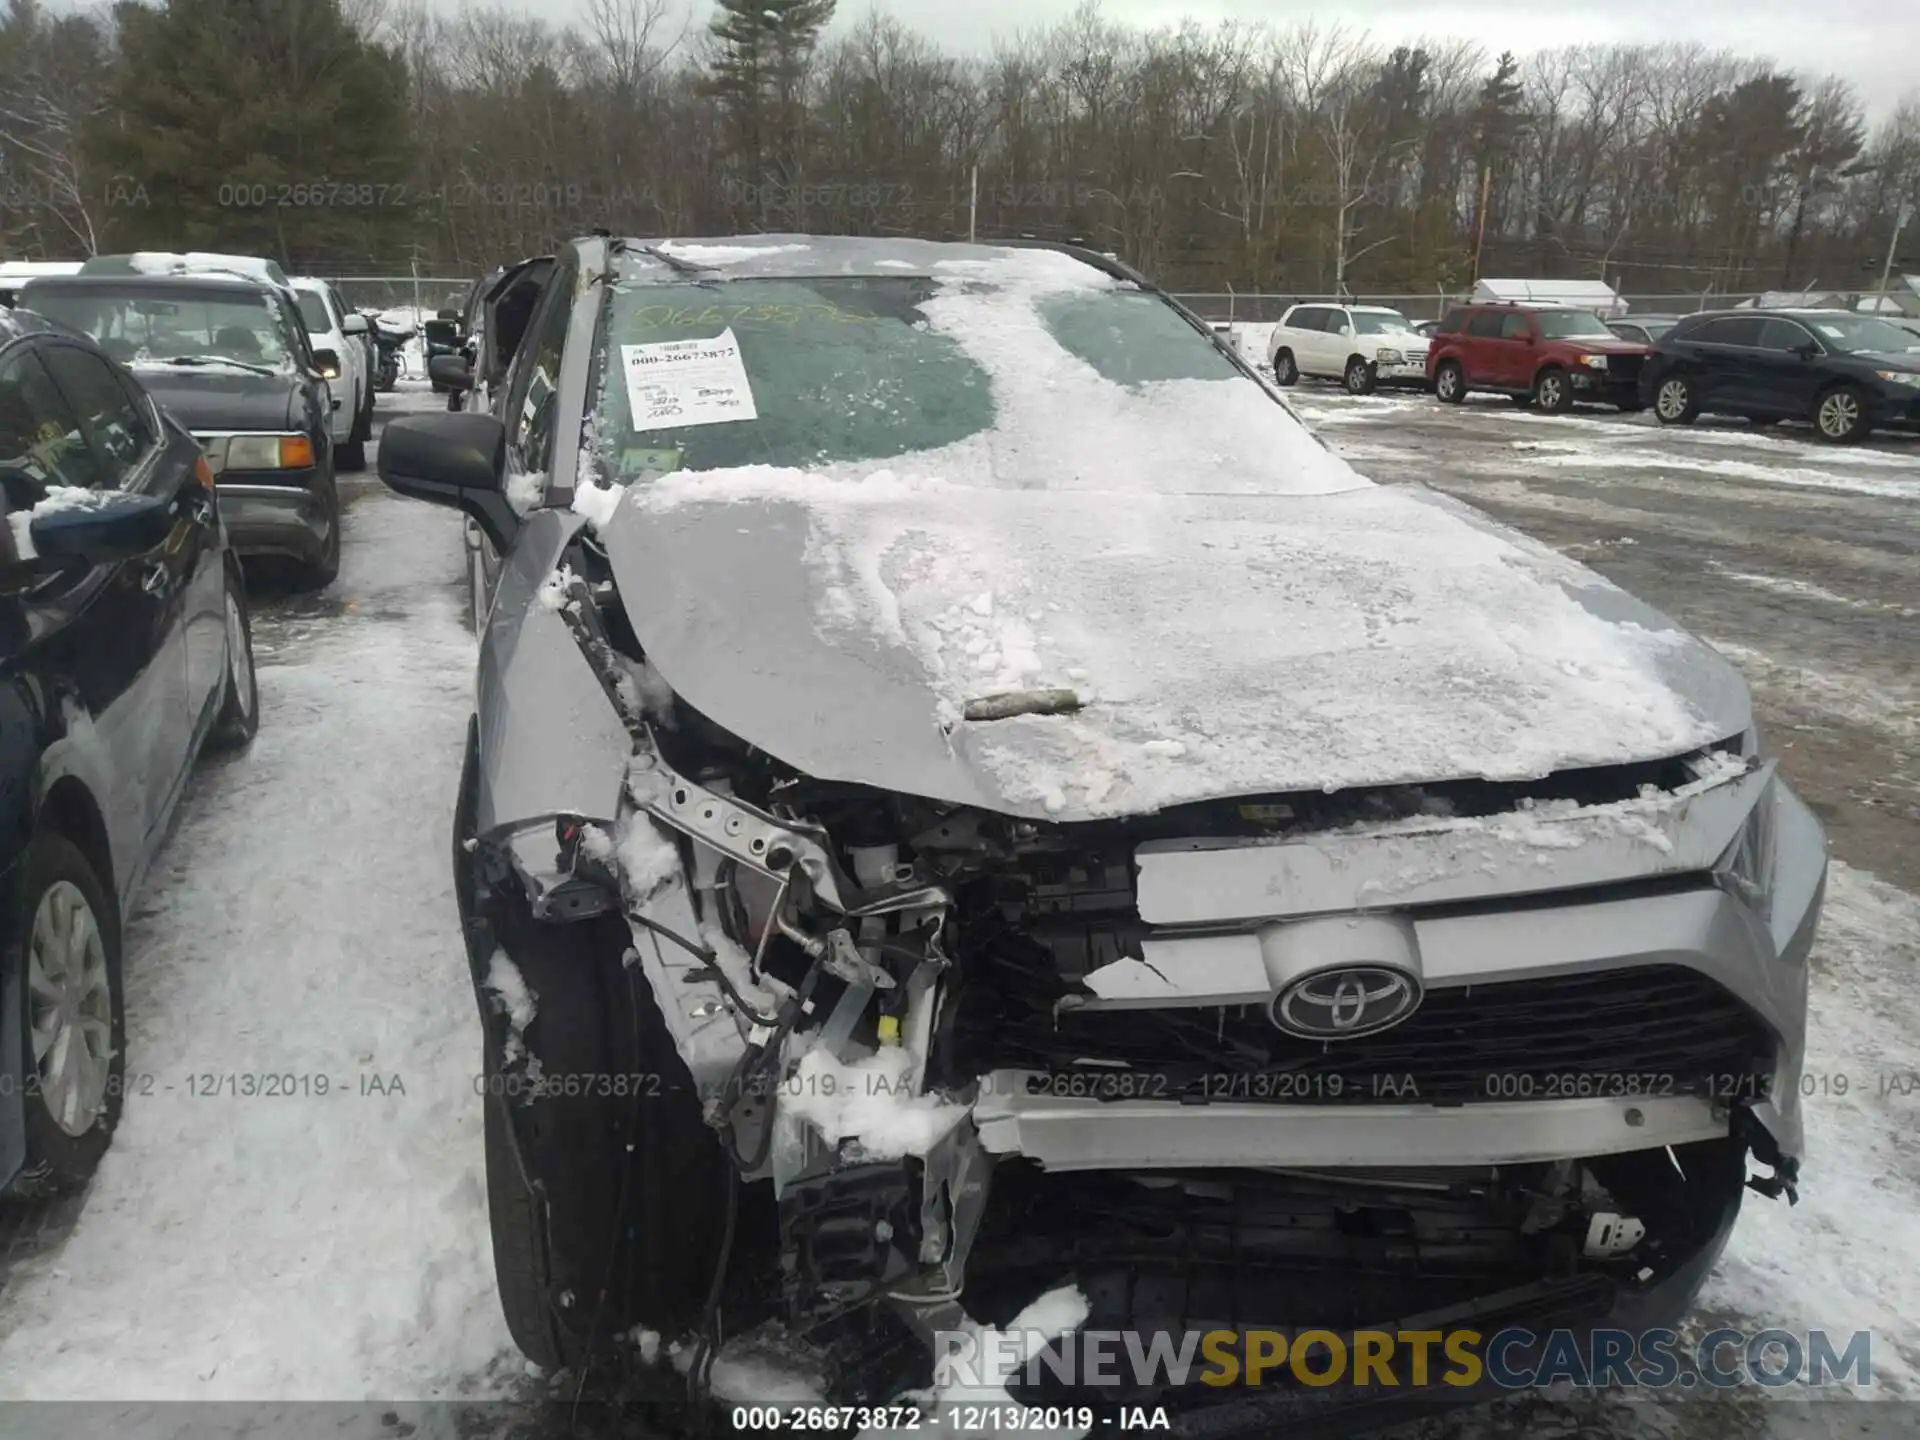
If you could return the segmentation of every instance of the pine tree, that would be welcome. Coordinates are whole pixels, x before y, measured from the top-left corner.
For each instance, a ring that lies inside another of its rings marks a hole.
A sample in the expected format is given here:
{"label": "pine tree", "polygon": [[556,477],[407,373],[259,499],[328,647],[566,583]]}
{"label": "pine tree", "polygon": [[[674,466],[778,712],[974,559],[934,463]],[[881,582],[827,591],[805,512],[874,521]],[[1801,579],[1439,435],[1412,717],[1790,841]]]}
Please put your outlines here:
{"label": "pine tree", "polygon": [[705,87],[718,100],[727,119],[727,145],[735,173],[760,201],[758,207],[764,220],[770,192],[776,207],[787,208],[774,175],[791,188],[804,165],[805,79],[819,35],[834,13],[835,0],[717,0],[718,12],[710,26],[718,45]]}
{"label": "pine tree", "polygon": [[346,19],[339,0],[167,0],[163,9],[125,2],[116,7],[118,47],[107,112],[84,135],[84,148],[97,169],[139,185],[147,203],[109,212],[109,248],[210,249],[269,255],[291,269],[311,268],[316,262],[387,259],[399,251],[417,200],[406,188],[412,158],[405,66],[398,54],[363,38]]}

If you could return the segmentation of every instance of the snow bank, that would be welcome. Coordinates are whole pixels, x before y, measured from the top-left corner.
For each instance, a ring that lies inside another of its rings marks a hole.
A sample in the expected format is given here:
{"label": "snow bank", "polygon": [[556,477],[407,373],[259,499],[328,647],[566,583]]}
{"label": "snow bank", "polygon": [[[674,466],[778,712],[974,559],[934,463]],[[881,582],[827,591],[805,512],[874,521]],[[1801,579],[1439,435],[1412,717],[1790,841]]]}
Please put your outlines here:
{"label": "snow bank", "polygon": [[968,1113],[965,1105],[946,1102],[933,1095],[915,1094],[915,1063],[912,1054],[902,1047],[888,1047],[867,1059],[845,1064],[818,1048],[808,1051],[778,1094],[778,1107],[783,1114],[812,1122],[829,1144],[855,1139],[864,1158],[879,1160],[925,1155]]}

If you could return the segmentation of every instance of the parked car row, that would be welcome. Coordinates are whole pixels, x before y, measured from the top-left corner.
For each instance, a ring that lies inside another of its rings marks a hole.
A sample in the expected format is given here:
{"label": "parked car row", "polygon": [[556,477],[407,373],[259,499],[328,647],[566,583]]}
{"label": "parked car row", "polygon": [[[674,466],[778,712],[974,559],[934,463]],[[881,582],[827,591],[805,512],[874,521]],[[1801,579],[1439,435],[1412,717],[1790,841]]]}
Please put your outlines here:
{"label": "parked car row", "polygon": [[[126,1065],[120,929],[163,838],[193,761],[205,748],[243,745],[254,735],[258,712],[245,586],[229,535],[231,518],[205,443],[182,423],[193,411],[170,381],[196,368],[128,364],[115,342],[145,340],[148,353],[206,356],[213,332],[232,326],[291,345],[300,329],[243,279],[32,278],[24,288],[63,285],[0,313],[0,494],[8,521],[0,540],[0,927],[0,1192],[33,1195],[84,1182],[104,1151],[120,1112]],[[267,366],[229,360],[204,363],[235,382],[235,404],[266,404],[249,385]],[[311,432],[285,432],[286,391],[269,432],[233,439],[270,451],[292,439],[312,450]],[[65,324],[35,311],[66,312]]]}
{"label": "parked car row", "polygon": [[1854,443],[1876,429],[1920,429],[1920,323],[1891,321],[1842,310],[1725,310],[1608,320],[1577,306],[1539,302],[1478,302],[1455,306],[1437,321],[1414,324],[1398,311],[1372,305],[1304,304],[1289,308],[1271,334],[1267,356],[1277,384],[1290,387],[1306,377],[1336,379],[1352,394],[1365,395],[1386,384],[1425,386],[1441,403],[1460,404],[1473,392],[1498,394],[1553,415],[1592,403],[1631,413],[1650,407],[1662,425],[1687,425],[1703,414],[1738,416],[1762,425],[1804,420],[1827,442]]}

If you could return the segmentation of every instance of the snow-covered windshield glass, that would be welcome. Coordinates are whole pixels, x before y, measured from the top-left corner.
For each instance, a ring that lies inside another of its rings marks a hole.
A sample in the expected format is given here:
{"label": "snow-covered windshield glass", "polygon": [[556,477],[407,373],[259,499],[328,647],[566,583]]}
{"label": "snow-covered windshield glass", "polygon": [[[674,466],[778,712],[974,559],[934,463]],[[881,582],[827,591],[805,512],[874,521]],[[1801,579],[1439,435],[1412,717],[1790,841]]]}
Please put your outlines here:
{"label": "snow-covered windshield glass", "polygon": [[996,283],[997,266],[960,267],[954,275],[818,276],[614,286],[602,319],[593,452],[604,478],[622,483],[675,471],[716,471],[759,465],[811,472],[922,456],[925,470],[957,483],[1013,489],[1147,489],[1175,493],[1200,469],[1235,492],[1316,493],[1366,484],[1329,455],[1270,393],[1161,298],[1087,268],[1049,258],[1012,267],[1005,283]]}
{"label": "snow-covered windshield glass", "polygon": [[1382,314],[1352,311],[1356,333],[1363,335],[1394,334],[1415,334],[1412,325],[1404,316],[1397,314]]}
{"label": "snow-covered windshield glass", "polygon": [[203,363],[227,360],[254,367],[291,368],[292,363],[275,313],[265,295],[257,297],[234,290],[198,290],[176,285],[155,286],[151,292],[122,284],[92,286],[76,280],[30,286],[31,307],[38,312],[94,339],[107,353],[127,364],[159,364],[172,360],[191,360]]}
{"label": "snow-covered windshield glass", "polygon": [[1920,349],[1920,337],[1896,325],[1871,317],[1822,317],[1807,320],[1814,331],[1833,348],[1847,352],[1896,353]]}
{"label": "snow-covered windshield glass", "polygon": [[1618,338],[1596,314],[1587,311],[1569,310],[1536,311],[1535,320],[1543,339],[1571,339],[1592,338],[1609,340]]}

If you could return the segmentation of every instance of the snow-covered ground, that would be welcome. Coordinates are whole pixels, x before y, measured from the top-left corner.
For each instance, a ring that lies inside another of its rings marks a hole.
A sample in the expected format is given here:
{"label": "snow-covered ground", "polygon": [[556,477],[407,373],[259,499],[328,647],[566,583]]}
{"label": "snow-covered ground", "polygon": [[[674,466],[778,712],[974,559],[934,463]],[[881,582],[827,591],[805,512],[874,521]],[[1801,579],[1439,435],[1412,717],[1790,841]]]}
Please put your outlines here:
{"label": "snow-covered ground", "polygon": [[[264,600],[256,624],[263,721],[251,749],[202,768],[128,935],[130,1099],[116,1140],[70,1236],[5,1275],[0,1295],[0,1398],[116,1401],[113,1435],[131,1440],[240,1431],[349,1440],[400,1433],[371,1413],[239,1412],[230,1431],[147,1406],[164,1400],[401,1401],[513,1394],[524,1384],[493,1295],[474,1078],[480,1043],[449,883],[447,835],[462,732],[471,704],[473,645],[461,622],[459,523],[446,513],[395,500],[370,478],[350,485],[342,577],[321,600]],[[1623,578],[1709,634],[1749,673],[1768,732],[1826,818],[1839,850],[1815,958],[1806,1154],[1799,1207],[1754,1196],[1702,1300],[1703,1314],[1747,1328],[1873,1330],[1876,1397],[1920,1401],[1920,1347],[1906,1318],[1920,1269],[1920,900],[1869,871],[1907,864],[1914,815],[1871,800],[1870,783],[1910,784],[1913,593],[1873,588],[1912,548],[1872,549],[1914,519],[1885,488],[1835,491],[1673,462],[1721,453],[1750,465],[1897,483],[1913,452],[1892,445],[1838,454],[1792,440],[1707,428],[1674,437],[1618,417],[1556,421],[1492,406],[1442,413],[1425,397],[1354,399],[1304,386],[1293,399],[1377,479],[1434,479],[1576,553],[1649,569]],[[1812,1430],[1813,1407],[1768,1405],[1748,1391],[1736,1406],[1597,1400],[1587,1433],[1685,1438],[1906,1433],[1861,1418]],[[1458,1440],[1553,1433],[1526,1403],[1450,1418],[1421,1433]],[[745,1353],[722,1391],[768,1399],[766,1373]],[[441,407],[423,385],[381,397],[382,414]],[[1801,575],[1783,560],[1810,544],[1831,562]],[[1644,454],[1644,467],[1552,461]],[[1873,763],[1836,779],[1864,745]]]}

